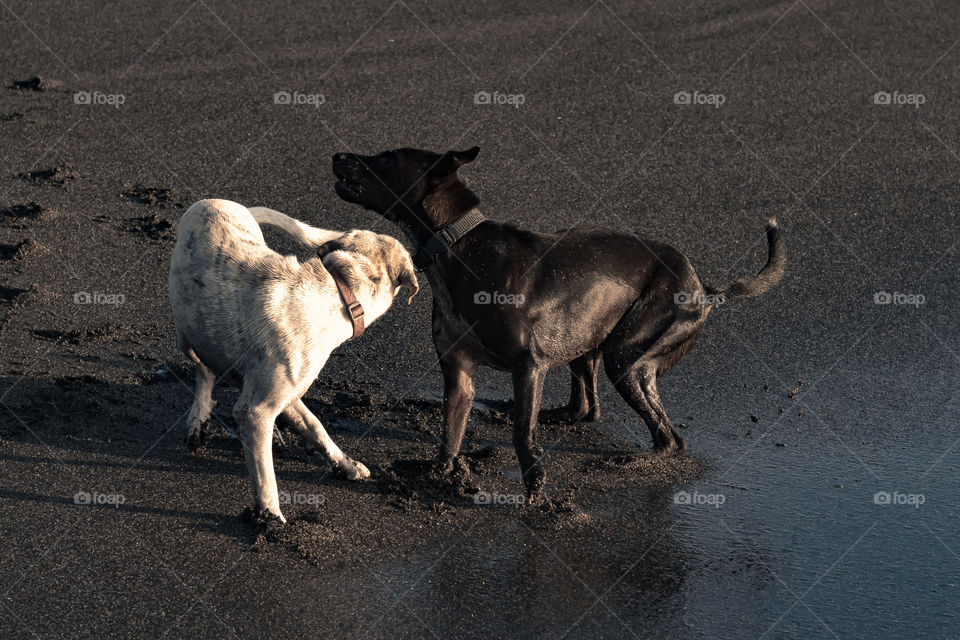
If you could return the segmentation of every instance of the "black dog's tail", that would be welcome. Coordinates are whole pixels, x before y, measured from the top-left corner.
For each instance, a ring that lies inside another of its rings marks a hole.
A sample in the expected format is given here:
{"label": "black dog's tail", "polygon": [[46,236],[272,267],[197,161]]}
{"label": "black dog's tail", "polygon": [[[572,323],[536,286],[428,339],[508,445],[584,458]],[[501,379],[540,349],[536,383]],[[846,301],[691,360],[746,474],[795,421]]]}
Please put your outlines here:
{"label": "black dog's tail", "polygon": [[767,235],[769,251],[767,264],[754,276],[742,278],[732,283],[716,288],[705,287],[707,293],[716,296],[723,303],[737,298],[757,296],[764,293],[779,283],[785,270],[786,262],[786,255],[785,246],[781,238],[776,220],[770,219],[767,225]]}

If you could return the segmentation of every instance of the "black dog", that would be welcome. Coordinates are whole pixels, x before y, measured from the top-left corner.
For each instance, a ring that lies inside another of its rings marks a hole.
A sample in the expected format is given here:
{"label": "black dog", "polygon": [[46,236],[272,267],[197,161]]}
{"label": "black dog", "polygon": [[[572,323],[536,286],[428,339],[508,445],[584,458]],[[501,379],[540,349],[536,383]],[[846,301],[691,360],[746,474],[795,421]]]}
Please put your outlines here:
{"label": "black dog", "polygon": [[433,335],[445,382],[445,420],[438,469],[448,474],[458,454],[474,398],[473,375],[478,364],[512,372],[514,391],[514,441],[529,499],[535,499],[546,479],[539,461],[543,451],[534,442],[544,376],[549,369],[569,362],[574,377],[569,405],[543,417],[570,420],[597,418],[596,373],[600,360],[618,392],[649,426],[655,450],[680,454],[686,445],[669,420],[658,396],[656,380],[689,351],[702,334],[706,317],[714,305],[736,298],[762,294],[778,283],[786,265],[785,249],[774,220],[768,224],[769,261],[758,274],[717,289],[703,286],[686,257],[670,246],[614,231],[575,229],[553,234],[538,233],[484,219],[475,208],[480,200],[459,177],[458,168],[476,159],[480,148],[439,154],[410,148],[388,151],[372,156],[338,153],[332,158],[338,196],[380,214],[403,229],[418,251],[414,263],[426,272],[433,294]]}

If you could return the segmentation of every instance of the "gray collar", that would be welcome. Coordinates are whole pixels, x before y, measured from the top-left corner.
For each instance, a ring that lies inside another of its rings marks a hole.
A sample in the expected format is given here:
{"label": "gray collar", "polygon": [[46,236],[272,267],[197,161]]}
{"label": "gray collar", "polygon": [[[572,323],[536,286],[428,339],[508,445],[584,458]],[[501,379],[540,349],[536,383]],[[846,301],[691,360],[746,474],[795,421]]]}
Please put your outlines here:
{"label": "gray collar", "polygon": [[433,262],[437,254],[446,251],[468,233],[486,219],[478,209],[473,208],[453,223],[436,231],[430,239],[423,245],[418,247],[417,253],[413,259],[414,264],[417,269],[423,270]]}

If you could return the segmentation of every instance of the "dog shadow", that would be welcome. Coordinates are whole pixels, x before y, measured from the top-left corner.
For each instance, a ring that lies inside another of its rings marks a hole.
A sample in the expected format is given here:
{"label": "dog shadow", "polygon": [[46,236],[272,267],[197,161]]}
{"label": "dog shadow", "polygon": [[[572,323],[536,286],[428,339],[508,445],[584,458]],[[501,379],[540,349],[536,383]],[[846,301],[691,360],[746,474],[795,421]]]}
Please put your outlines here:
{"label": "dog shadow", "polygon": [[[0,421],[0,463],[41,466],[52,465],[75,469],[79,478],[104,470],[171,473],[157,482],[176,496],[178,484],[193,475],[214,478],[246,478],[248,474],[240,441],[225,435],[234,426],[229,411],[237,391],[226,387],[218,393],[219,406],[214,417],[216,432],[203,449],[192,455],[184,444],[185,416],[193,399],[192,388],[163,374],[128,383],[108,382],[92,377],[25,377],[0,376],[0,396],[7,419]],[[456,501],[457,506],[475,510],[484,506],[474,501],[462,482],[455,486],[429,478],[442,420],[442,404],[435,400],[390,397],[384,393],[356,393],[358,388],[369,387],[365,381],[320,382],[304,400],[344,449],[362,459],[375,449],[381,462],[370,466],[375,476],[366,482],[352,482],[338,477],[316,454],[308,454],[295,434],[285,432],[287,445],[275,446],[275,463],[281,483],[298,483],[384,497],[384,501],[407,500],[427,506],[437,501]],[[509,402],[477,407],[471,420],[473,433],[463,455],[471,465],[492,449],[507,457],[496,462],[504,468],[516,466],[510,437]],[[240,503],[236,513],[220,513],[128,503],[90,508],[118,509],[120,513],[140,513],[193,520],[198,526],[249,542],[252,530],[240,520]],[[0,491],[0,497],[16,502],[71,504],[72,497],[28,491],[12,486]],[[599,457],[617,453],[607,447],[567,447],[560,438],[553,450],[560,453],[573,451]],[[378,443],[364,447],[365,438],[377,439]]]}

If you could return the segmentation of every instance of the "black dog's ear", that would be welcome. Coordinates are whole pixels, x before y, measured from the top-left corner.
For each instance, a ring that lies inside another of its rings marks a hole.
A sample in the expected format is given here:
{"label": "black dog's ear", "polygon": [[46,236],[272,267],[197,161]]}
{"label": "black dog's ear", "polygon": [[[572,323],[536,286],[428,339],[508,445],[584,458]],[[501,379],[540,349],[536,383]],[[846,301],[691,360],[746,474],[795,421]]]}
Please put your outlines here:
{"label": "black dog's ear", "polygon": [[448,153],[452,153],[459,166],[472,162],[477,158],[480,150],[479,146],[475,146],[470,149],[463,151],[452,151]]}
{"label": "black dog's ear", "polygon": [[474,146],[473,148],[463,151],[450,150],[445,153],[438,162],[433,172],[439,175],[448,175],[454,173],[463,165],[474,161],[478,155],[480,150],[479,146]]}

